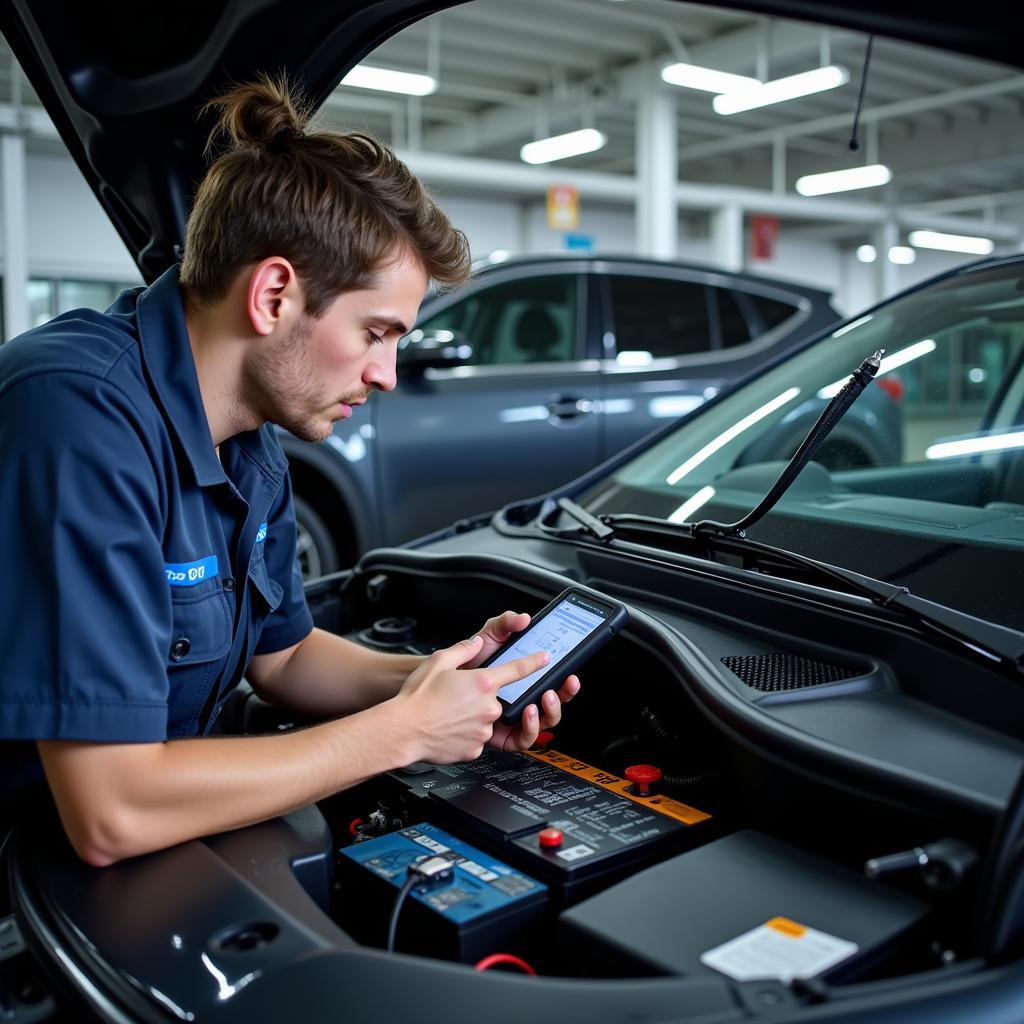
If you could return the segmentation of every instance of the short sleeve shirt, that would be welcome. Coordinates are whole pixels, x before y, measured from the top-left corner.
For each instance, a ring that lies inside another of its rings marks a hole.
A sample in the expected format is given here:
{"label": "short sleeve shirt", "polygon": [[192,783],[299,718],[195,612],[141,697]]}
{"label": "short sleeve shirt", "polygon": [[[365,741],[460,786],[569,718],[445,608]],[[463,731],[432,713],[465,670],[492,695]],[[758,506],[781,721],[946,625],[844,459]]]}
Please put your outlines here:
{"label": "short sleeve shirt", "polygon": [[[285,458],[270,425],[229,439],[215,450],[204,411],[175,268],[148,288],[125,292],[105,313],[77,309],[0,347],[0,564],[4,577],[0,599],[0,740],[57,739],[140,743],[206,732],[254,653],[279,651],[302,640],[313,628],[295,558],[295,523]],[[13,744],[1,760],[11,767]]]}

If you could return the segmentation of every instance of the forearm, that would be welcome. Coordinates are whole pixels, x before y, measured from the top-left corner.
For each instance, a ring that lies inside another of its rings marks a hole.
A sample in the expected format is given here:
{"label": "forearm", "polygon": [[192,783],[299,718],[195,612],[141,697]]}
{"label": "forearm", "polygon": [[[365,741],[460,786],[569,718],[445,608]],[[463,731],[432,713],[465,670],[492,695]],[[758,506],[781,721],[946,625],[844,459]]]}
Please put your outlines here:
{"label": "forearm", "polygon": [[149,744],[39,743],[46,774],[68,835],[81,857],[97,867],[204,835],[245,826],[295,809],[405,763],[409,735],[389,705],[350,718],[283,735],[253,737],[185,739]]}
{"label": "forearm", "polygon": [[390,654],[374,651],[322,630],[314,629],[304,640],[288,652],[254,658],[247,675],[257,694],[269,703],[311,716],[325,718],[348,714],[372,707],[395,696],[404,681],[422,662],[422,656]]}

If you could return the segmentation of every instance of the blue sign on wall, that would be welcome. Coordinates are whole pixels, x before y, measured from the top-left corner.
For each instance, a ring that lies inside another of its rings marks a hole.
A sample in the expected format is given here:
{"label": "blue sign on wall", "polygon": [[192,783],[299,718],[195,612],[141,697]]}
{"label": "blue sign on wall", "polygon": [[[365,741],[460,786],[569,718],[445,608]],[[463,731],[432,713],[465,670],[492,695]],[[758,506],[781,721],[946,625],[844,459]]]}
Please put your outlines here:
{"label": "blue sign on wall", "polygon": [[595,245],[595,239],[593,235],[570,233],[564,235],[564,242],[566,250],[593,250]]}

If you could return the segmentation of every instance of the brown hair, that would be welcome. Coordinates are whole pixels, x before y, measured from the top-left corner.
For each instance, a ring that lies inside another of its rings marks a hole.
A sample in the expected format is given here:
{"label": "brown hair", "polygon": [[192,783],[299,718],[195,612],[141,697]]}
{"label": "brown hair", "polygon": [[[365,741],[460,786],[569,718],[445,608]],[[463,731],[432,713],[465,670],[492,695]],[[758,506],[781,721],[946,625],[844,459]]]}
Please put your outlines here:
{"label": "brown hair", "polygon": [[283,80],[263,75],[256,81],[235,88],[206,105],[220,114],[206,149],[208,153],[222,133],[230,139],[230,148],[215,160],[199,187],[188,220],[180,280],[189,301],[203,305],[223,299],[240,268],[275,254],[290,260],[300,278],[309,315],[320,316],[339,293],[369,285],[374,274],[407,248],[418,257],[429,277],[445,285],[463,282],[469,274],[469,247],[465,235],[453,226],[405,164],[379,141],[364,133],[306,132],[311,110]]}

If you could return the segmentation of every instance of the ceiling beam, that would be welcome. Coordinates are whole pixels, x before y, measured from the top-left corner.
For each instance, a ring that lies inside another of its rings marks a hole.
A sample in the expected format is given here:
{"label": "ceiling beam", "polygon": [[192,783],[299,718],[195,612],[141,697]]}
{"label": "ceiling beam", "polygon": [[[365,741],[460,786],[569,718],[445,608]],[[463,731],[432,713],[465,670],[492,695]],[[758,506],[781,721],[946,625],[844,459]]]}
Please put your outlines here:
{"label": "ceiling beam", "polygon": [[[1001,241],[1020,244],[1021,228],[1015,225],[993,225],[979,219],[945,216],[927,212],[892,210],[884,203],[829,197],[807,198],[792,194],[779,194],[766,190],[720,185],[681,183],[675,189],[676,203],[683,209],[714,210],[726,205],[735,205],[746,211],[772,214],[796,220],[845,222],[859,224],[877,224],[896,219],[904,226],[968,234],[984,234]],[[639,185],[634,177],[602,172],[531,166],[523,164],[424,152],[399,152],[400,157],[431,186],[454,186],[489,193],[541,199],[549,186],[556,184],[575,185],[586,198],[635,205]]]}
{"label": "ceiling beam", "polygon": [[[635,98],[641,89],[651,89],[661,65],[670,59],[670,53],[663,51],[658,58],[642,59],[613,70],[596,69],[589,81],[572,85],[552,99],[546,95],[537,97],[534,104],[543,112],[551,110],[553,124],[557,120],[564,123],[579,119],[585,104],[600,103],[602,95],[611,95],[617,100],[627,97]],[[443,129],[425,134],[424,146],[433,151],[460,153],[487,151],[499,145],[527,139],[536,131],[536,116],[495,108],[468,120],[461,129]],[[691,61],[739,73],[753,73],[753,56],[756,52],[759,31],[756,25],[748,25],[689,48],[688,56]],[[817,60],[821,30],[796,23],[776,24],[772,37],[772,52],[778,59],[812,55]],[[595,8],[589,4],[584,6],[592,14],[598,9],[603,15],[614,8]],[[689,95],[687,90],[678,90],[681,99]]]}
{"label": "ceiling beam", "polygon": [[[957,103],[963,103],[1003,94],[1024,92],[1024,75],[1014,75],[997,81],[950,90],[943,93],[909,99],[865,109],[861,114],[861,122],[867,124],[941,108]],[[695,159],[770,144],[776,140],[843,129],[851,124],[850,114],[844,113],[755,132],[739,132],[735,138],[696,145],[688,150],[687,159]]]}

